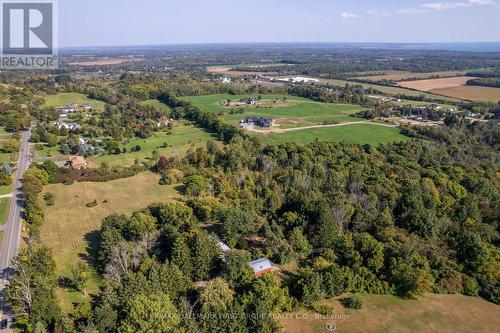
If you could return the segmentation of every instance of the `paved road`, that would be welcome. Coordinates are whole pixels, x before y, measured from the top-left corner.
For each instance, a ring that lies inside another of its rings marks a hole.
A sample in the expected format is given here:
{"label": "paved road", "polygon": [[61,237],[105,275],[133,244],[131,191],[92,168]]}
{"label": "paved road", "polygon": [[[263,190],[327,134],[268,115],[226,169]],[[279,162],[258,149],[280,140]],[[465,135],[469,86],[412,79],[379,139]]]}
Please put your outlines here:
{"label": "paved road", "polygon": [[[10,265],[11,259],[17,255],[19,251],[19,247],[21,232],[21,217],[23,205],[23,199],[21,189],[22,185],[21,180],[23,174],[27,169],[31,161],[28,142],[31,132],[31,128],[22,134],[21,146],[14,184],[13,198],[10,203],[8,218],[4,225],[3,232],[3,240],[0,255],[0,269],[1,273],[0,282],[0,303],[1,319],[8,318],[8,311],[1,297],[1,293],[4,288],[6,280],[7,269]],[[12,332],[11,329],[0,330],[2,332]]]}

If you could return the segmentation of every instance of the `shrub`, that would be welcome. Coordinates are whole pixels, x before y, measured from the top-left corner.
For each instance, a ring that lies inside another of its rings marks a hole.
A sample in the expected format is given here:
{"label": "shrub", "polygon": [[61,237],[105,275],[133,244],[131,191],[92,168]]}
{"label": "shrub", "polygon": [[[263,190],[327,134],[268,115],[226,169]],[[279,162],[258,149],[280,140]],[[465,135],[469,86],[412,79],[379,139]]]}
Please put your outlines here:
{"label": "shrub", "polygon": [[97,200],[94,200],[94,201],[87,203],[86,206],[87,207],[89,208],[97,206],[98,202],[97,204]]}
{"label": "shrub", "polygon": [[50,192],[47,192],[43,197],[45,201],[48,206],[52,206],[54,203],[55,196],[54,193]]}
{"label": "shrub", "polygon": [[362,307],[362,301],[360,297],[356,295],[353,295],[349,297],[344,299],[342,302],[344,306],[345,307],[351,309],[361,309]]}

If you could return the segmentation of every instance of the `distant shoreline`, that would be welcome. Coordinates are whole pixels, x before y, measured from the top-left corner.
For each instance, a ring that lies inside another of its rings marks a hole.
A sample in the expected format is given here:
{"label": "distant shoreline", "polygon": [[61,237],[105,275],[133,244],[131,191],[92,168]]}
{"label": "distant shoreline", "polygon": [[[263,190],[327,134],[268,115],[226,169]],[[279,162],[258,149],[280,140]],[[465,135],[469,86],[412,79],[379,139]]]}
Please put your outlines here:
{"label": "distant shoreline", "polygon": [[175,44],[141,45],[135,45],[93,46],[87,46],[61,47],[59,50],[63,52],[80,51],[84,50],[88,51],[92,50],[97,51],[101,50],[105,51],[120,50],[155,50],[168,49],[191,48],[216,48],[220,47],[243,48],[251,46],[270,47],[281,47],[320,48],[343,49],[371,49],[410,50],[415,51],[419,50],[438,51],[475,52],[500,52],[500,41],[496,42],[476,42],[454,43],[362,43],[340,42],[331,43],[327,42],[313,42],[309,43],[305,42],[289,43],[290,42],[262,43],[255,42],[241,43],[197,43]]}

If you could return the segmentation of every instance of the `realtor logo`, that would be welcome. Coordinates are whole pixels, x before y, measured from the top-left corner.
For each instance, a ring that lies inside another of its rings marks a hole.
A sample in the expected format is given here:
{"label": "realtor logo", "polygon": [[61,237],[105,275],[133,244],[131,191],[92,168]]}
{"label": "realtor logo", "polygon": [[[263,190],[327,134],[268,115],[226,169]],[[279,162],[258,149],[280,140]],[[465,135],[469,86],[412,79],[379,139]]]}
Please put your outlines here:
{"label": "realtor logo", "polygon": [[2,39],[2,56],[0,68],[39,69],[51,69],[56,68],[55,57],[56,44],[55,23],[55,5],[54,0],[38,0],[25,1],[3,0],[1,4],[2,31],[1,35]]}

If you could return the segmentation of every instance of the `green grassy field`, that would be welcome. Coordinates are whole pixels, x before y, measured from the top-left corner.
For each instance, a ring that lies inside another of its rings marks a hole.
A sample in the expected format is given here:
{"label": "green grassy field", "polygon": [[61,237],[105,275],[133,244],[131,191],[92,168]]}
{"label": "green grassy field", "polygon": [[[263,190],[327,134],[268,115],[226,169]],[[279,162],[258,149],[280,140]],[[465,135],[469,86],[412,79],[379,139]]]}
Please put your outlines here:
{"label": "green grassy field", "polygon": [[281,144],[287,142],[293,142],[305,144],[313,142],[317,139],[323,141],[346,141],[357,144],[374,144],[374,145],[399,141],[407,140],[408,138],[400,133],[399,129],[372,124],[354,124],[344,126],[332,127],[316,128],[292,131],[283,133],[276,133],[258,136],[265,142],[272,144]]}
{"label": "green grassy field", "polygon": [[4,224],[7,218],[11,198],[4,198],[0,199],[0,225]]}
{"label": "green grassy field", "polygon": [[[40,230],[41,242],[52,249],[57,269],[57,274],[61,276],[68,276],[72,265],[80,260],[90,260],[89,253],[95,249],[96,243],[97,231],[100,227],[103,219],[110,214],[124,214],[128,215],[153,203],[171,200],[178,200],[183,197],[175,190],[175,185],[169,186],[158,186],[160,176],[149,172],[145,172],[132,177],[103,183],[97,182],[86,182],[76,183],[70,186],[59,184],[45,186],[40,196],[41,197],[48,192],[54,193],[55,197],[54,205],[50,206],[43,205],[45,220]],[[72,303],[90,299],[91,295],[96,294],[100,283],[100,276],[94,272],[87,286],[89,294],[85,298],[81,293],[58,287],[57,294],[64,310],[71,311]],[[85,205],[95,200],[99,203],[96,207],[89,208]]]}
{"label": "green grassy field", "polygon": [[[235,102],[246,96],[241,95],[237,96],[224,94],[216,95],[188,97],[184,98],[202,109],[213,112],[226,112],[222,117],[227,121],[236,125],[245,117],[251,116],[271,118],[275,120],[275,124],[281,128],[290,128],[307,126],[320,124],[324,122],[336,122],[359,121],[362,119],[350,117],[364,108],[357,105],[319,103],[306,99],[293,96],[286,96],[286,101],[283,101],[283,95],[262,95],[262,103],[272,106],[269,108],[261,108],[253,106],[244,106],[245,113],[241,114],[228,114],[231,109],[239,109],[239,106],[234,106],[225,107],[220,105],[220,102],[228,99]],[[272,100],[277,99],[280,101],[274,106]]]}
{"label": "green grassy field", "polygon": [[284,316],[281,322],[284,333],[313,333],[328,332],[327,325],[335,324],[337,332],[352,333],[412,333],[416,332],[437,333],[466,333],[473,332],[482,333],[497,332],[500,325],[500,307],[477,297],[471,297],[460,295],[440,295],[430,294],[415,300],[404,300],[390,295],[362,295],[363,308],[359,310],[350,310],[343,307],[338,300],[327,300],[319,303],[330,309],[333,315],[329,318],[307,311],[300,311]]}
{"label": "green grassy field", "polygon": [[[191,125],[184,125],[180,124],[173,128],[172,132],[169,136],[166,132],[157,132],[151,137],[144,139],[134,137],[129,143],[123,146],[128,150],[126,154],[112,155],[107,154],[92,158],[88,158],[92,166],[99,166],[101,162],[105,162],[112,166],[122,166],[133,165],[136,159],[142,161],[146,158],[151,156],[153,150],[157,150],[161,154],[165,156],[180,155],[186,152],[189,148],[194,147],[204,146],[208,140],[217,140],[217,137],[213,134]],[[130,149],[138,144],[142,149],[138,152],[130,152]],[[161,148],[164,143],[168,145],[166,148]]]}
{"label": "green grassy field", "polygon": [[60,94],[45,96],[45,102],[47,107],[56,107],[65,105],[69,103],[76,103],[80,105],[86,104],[91,105],[94,109],[99,110],[103,110],[105,104],[104,102],[88,98],[88,97],[83,94],[77,93],[58,93]]}

